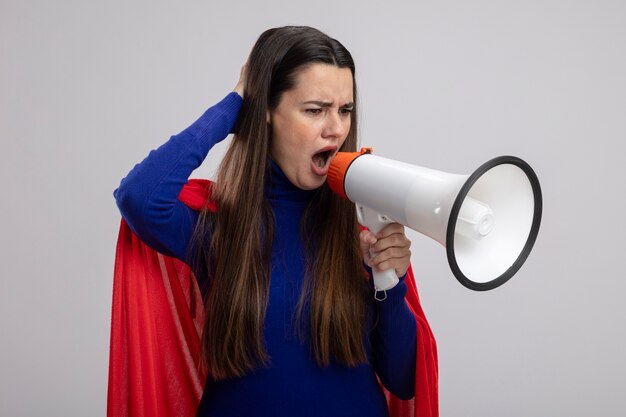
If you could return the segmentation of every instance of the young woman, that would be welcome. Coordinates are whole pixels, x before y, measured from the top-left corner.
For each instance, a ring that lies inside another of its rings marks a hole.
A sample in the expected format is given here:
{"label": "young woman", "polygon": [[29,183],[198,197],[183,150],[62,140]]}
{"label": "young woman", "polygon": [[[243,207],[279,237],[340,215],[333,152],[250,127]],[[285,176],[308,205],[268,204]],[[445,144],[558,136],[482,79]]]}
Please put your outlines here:
{"label": "young woman", "polygon": [[[127,174],[113,194],[128,226],[151,248],[190,264],[203,294],[205,309],[201,359],[208,374],[197,416],[388,416],[387,403],[378,379],[394,395],[405,400],[415,396],[416,320],[404,299],[408,288],[404,281],[410,261],[409,242],[400,224],[391,224],[378,235],[359,229],[353,204],[333,194],[325,183],[330,162],[336,152],[357,150],[357,95],[354,63],[348,50],[336,40],[310,27],[282,27],[264,31],[255,44],[233,92],[205,112],[197,121],[153,151]],[[211,201],[218,209],[193,210],[177,199],[193,170],[201,164],[212,147],[231,133],[235,133],[211,190]],[[401,281],[381,300],[375,299],[371,270],[394,268]]]}

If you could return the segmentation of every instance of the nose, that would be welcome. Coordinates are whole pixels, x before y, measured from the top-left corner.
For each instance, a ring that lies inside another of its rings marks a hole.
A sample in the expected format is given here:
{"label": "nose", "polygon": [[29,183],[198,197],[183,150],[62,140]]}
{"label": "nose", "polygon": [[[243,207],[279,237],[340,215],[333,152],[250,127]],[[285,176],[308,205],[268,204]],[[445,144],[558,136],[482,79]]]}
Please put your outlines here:
{"label": "nose", "polygon": [[329,111],[327,114],[326,121],[322,135],[323,137],[334,138],[339,138],[344,136],[349,125],[342,117],[339,112],[333,111]]}

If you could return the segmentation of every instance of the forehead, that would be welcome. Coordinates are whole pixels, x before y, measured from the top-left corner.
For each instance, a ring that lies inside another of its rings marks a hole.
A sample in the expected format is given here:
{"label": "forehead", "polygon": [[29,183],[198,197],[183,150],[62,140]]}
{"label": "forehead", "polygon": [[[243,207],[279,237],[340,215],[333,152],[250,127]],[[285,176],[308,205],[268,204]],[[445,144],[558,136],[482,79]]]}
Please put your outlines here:
{"label": "forehead", "polygon": [[318,100],[340,105],[353,101],[353,79],[351,70],[348,68],[341,68],[330,65],[317,63],[305,67],[297,72],[296,77],[296,82],[294,88],[285,92],[285,96],[291,101],[297,101]]}

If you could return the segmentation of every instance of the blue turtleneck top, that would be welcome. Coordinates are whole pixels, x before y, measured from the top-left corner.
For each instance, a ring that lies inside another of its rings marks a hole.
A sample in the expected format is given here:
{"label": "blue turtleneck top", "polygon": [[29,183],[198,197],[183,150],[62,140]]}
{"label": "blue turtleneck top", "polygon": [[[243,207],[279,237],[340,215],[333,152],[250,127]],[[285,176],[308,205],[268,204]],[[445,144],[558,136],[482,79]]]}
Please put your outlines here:
{"label": "blue turtleneck top", "polygon": [[[402,398],[412,398],[414,391],[416,336],[416,322],[404,299],[407,289],[403,276],[399,284],[388,291],[384,301],[375,301],[373,289],[367,329],[372,329],[365,343],[369,364],[349,368],[333,361],[329,367],[321,368],[317,365],[307,343],[302,343],[295,335],[292,321],[305,271],[304,250],[299,233],[302,214],[315,192],[296,188],[274,162],[270,160],[270,172],[265,190],[265,195],[274,213],[275,227],[271,258],[269,299],[264,327],[266,350],[271,359],[271,367],[258,369],[241,378],[215,382],[209,375],[197,415],[217,417],[230,416],[341,416],[382,417],[388,415],[385,399],[377,380],[377,376],[389,391]],[[130,228],[147,244],[157,251],[188,262],[188,247],[199,213],[178,200],[178,195],[192,173],[203,161],[212,147],[231,133],[243,99],[234,91],[207,111],[190,126],[153,151],[130,171],[113,193],[120,211]],[[206,287],[206,276],[197,275],[201,289]]]}

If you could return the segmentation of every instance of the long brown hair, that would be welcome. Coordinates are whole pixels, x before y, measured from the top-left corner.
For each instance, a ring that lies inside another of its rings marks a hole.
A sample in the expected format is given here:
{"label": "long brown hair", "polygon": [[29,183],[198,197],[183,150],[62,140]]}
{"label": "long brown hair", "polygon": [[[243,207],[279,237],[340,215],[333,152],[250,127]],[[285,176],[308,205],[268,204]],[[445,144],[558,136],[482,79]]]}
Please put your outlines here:
{"label": "long brown hair", "polygon": [[[282,27],[268,30],[261,34],[250,53],[244,98],[235,130],[235,135],[221,163],[211,197],[219,209],[215,213],[203,208],[192,242],[193,269],[207,271],[208,285],[205,298],[205,321],[202,338],[202,364],[215,380],[238,377],[259,366],[268,366],[271,361],[264,347],[263,329],[269,293],[269,267],[274,225],[272,209],[264,196],[264,187],[269,167],[269,148],[271,129],[266,122],[266,114],[277,107],[284,92],[294,87],[298,71],[309,64],[322,63],[351,69],[353,75],[354,99],[356,105],[355,67],[350,53],[338,41],[311,27]],[[327,366],[332,359],[351,367],[367,362],[364,345],[367,308],[367,289],[358,242],[358,227],[353,204],[338,197],[325,184],[318,191],[305,211],[300,231],[308,256],[307,271],[297,309],[295,320],[302,323],[308,322],[312,350],[319,366]],[[351,113],[351,129],[340,151],[355,151],[357,144],[357,106]]]}

